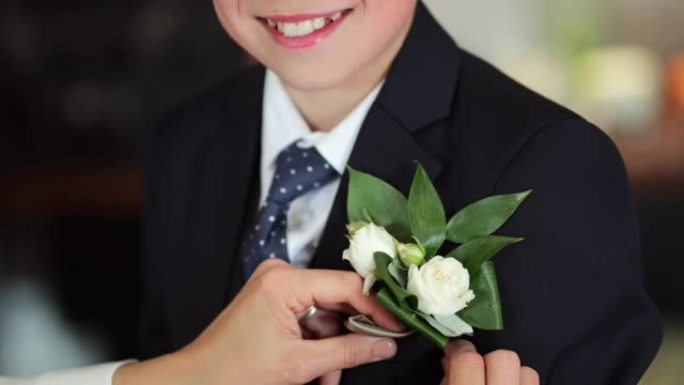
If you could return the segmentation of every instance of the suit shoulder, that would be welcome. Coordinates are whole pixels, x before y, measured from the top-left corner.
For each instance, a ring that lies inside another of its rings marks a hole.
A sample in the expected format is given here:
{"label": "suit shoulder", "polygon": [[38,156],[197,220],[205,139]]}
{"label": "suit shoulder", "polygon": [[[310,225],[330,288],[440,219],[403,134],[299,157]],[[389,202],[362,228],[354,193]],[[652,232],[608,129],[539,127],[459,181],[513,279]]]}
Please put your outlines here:
{"label": "suit shoulder", "polygon": [[242,110],[247,99],[259,100],[262,92],[264,69],[260,66],[252,66],[244,69],[235,74],[220,81],[186,98],[167,109],[157,120],[157,122],[148,133],[152,141],[176,139],[183,141],[194,138],[198,138],[213,134],[218,127],[218,122],[224,121]]}
{"label": "suit shoulder", "polygon": [[537,94],[511,79],[489,64],[467,52],[463,52],[458,83],[453,106],[453,113],[447,132],[448,154],[458,154],[447,162],[460,170],[460,174],[473,188],[472,197],[492,193],[498,181],[512,163],[539,147],[545,148],[543,162],[568,161],[574,157],[581,156],[583,150],[592,149],[596,155],[595,160],[615,164],[622,161],[611,140],[598,128],[575,113]]}
{"label": "suit shoulder", "polygon": [[[521,145],[510,159],[504,173],[510,174],[515,165],[526,164],[528,169],[533,166],[538,169],[545,168],[568,174],[565,170],[573,169],[586,177],[591,174],[601,175],[605,178],[608,173],[622,178],[626,184],[626,173],[622,158],[617,147],[607,134],[594,125],[581,118],[571,118],[550,123],[545,125],[537,130]],[[548,175],[554,175],[551,171]]]}
{"label": "suit shoulder", "polygon": [[541,125],[551,121],[578,118],[577,114],[562,106],[540,95],[514,80],[489,63],[463,50],[459,83],[459,91],[460,101],[464,110],[473,111],[481,111],[486,108],[490,114],[505,118],[517,126],[526,125]]}

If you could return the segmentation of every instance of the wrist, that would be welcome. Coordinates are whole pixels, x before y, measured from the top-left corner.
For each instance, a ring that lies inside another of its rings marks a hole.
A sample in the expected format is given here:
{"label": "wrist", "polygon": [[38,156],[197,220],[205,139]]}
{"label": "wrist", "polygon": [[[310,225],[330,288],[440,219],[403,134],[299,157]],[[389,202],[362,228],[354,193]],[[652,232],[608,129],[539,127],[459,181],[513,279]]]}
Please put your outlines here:
{"label": "wrist", "polygon": [[212,344],[208,344],[201,340],[197,340],[172,355],[171,360],[175,362],[174,366],[176,369],[176,377],[184,380],[176,381],[173,385],[209,385],[213,384],[230,385],[241,385],[255,382],[247,380],[247,371],[243,362],[229,353],[233,349],[222,349]]}
{"label": "wrist", "polygon": [[188,385],[194,382],[189,381],[183,370],[182,361],[176,356],[176,352],[153,359],[147,361],[124,364],[115,371],[112,377],[112,385]]}

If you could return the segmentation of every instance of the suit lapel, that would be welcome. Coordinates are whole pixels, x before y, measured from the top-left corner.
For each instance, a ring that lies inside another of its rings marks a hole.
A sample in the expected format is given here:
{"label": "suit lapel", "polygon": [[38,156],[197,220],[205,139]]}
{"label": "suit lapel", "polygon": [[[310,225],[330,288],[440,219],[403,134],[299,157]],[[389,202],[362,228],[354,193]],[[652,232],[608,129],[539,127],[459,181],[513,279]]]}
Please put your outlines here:
{"label": "suit lapel", "polygon": [[[250,228],[258,211],[260,192],[260,152],[262,118],[262,111],[264,71],[262,66],[251,72],[252,78],[242,83],[243,89],[237,88],[235,94],[236,100],[231,101],[233,105],[241,107],[235,118],[235,129],[246,130],[244,140],[232,141],[230,145],[229,170],[240,170],[237,178],[229,180],[226,184],[227,189],[225,193],[230,195],[228,215],[221,216],[226,224],[224,258],[230,259],[228,286],[223,305],[229,303],[242,287],[244,283],[242,260],[239,255],[240,247],[246,231]],[[244,100],[245,95],[249,95],[249,100]]]}
{"label": "suit lapel", "polygon": [[[441,170],[441,163],[422,148],[410,134],[395,120],[380,107],[374,106],[369,112],[358,138],[354,149],[350,158],[349,165],[354,168],[374,175],[388,182],[404,193],[408,193],[416,165],[416,161],[420,162],[432,178],[436,178]],[[312,268],[341,269],[349,269],[349,264],[341,259],[342,252],[348,244],[344,234],[347,221],[346,210],[348,179],[348,172],[345,172],[323,235],[311,264]]]}
{"label": "suit lapel", "polygon": [[195,168],[200,175],[194,175],[194,205],[192,215],[195,219],[190,221],[194,227],[190,229],[193,244],[190,248],[194,254],[185,256],[187,276],[191,281],[193,296],[179,295],[176,301],[186,297],[190,302],[180,309],[193,309],[194,313],[186,316],[197,322],[191,329],[190,335],[195,335],[211,321],[240,288],[243,282],[241,261],[237,254],[242,237],[245,222],[251,220],[258,203],[252,198],[258,195],[258,172],[261,117],[261,92],[263,81],[263,69],[250,69],[247,75],[230,88],[230,94],[220,97],[220,103],[214,106],[213,118],[207,118],[206,124],[214,126],[214,133],[208,136],[198,151],[197,159],[205,165]]}
{"label": "suit lapel", "polygon": [[[421,163],[434,182],[442,168],[441,163],[419,138],[419,132],[431,126],[435,129],[431,133],[432,139],[441,137],[439,124],[432,124],[450,116],[454,99],[461,53],[451,39],[429,13],[423,4],[419,1],[411,29],[387,76],[382,90],[365,119],[349,161],[350,166],[383,179],[407,195],[415,171],[416,161]],[[345,172],[325,229],[311,264],[312,268],[350,269],[349,264],[341,259],[342,252],[348,245],[345,235],[348,174]]]}

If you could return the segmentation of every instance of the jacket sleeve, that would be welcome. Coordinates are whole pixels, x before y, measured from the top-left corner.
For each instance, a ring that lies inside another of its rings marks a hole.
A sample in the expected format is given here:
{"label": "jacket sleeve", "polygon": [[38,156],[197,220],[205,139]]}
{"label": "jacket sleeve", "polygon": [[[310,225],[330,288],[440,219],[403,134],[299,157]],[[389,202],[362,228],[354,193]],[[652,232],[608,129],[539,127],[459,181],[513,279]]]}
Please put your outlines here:
{"label": "jacket sleeve", "polygon": [[522,146],[499,177],[496,188],[498,194],[533,189],[533,193],[499,233],[525,237],[526,241],[503,252],[495,259],[504,311],[505,331],[481,333],[477,338],[480,347],[486,351],[501,348],[513,349],[519,353],[524,363],[538,370],[544,384],[636,384],[654,357],[660,344],[662,331],[661,318],[641,283],[639,229],[622,160],[612,142],[598,129],[581,119],[571,119],[542,127]]}
{"label": "jacket sleeve", "polygon": [[138,352],[141,359],[152,358],[173,350],[168,329],[168,321],[165,316],[163,290],[163,230],[161,226],[163,222],[162,214],[164,205],[163,188],[160,184],[163,171],[163,144],[161,131],[158,127],[153,130],[149,130],[143,138],[144,155],[142,164],[143,172],[143,245],[141,265],[141,294],[138,331]]}

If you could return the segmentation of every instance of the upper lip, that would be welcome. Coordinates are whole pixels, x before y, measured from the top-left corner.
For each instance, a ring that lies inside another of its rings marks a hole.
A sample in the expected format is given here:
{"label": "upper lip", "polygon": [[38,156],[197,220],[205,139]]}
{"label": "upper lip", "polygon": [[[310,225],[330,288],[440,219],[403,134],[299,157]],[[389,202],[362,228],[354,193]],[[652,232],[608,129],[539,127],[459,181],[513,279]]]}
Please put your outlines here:
{"label": "upper lip", "polygon": [[258,16],[259,19],[266,19],[271,20],[277,22],[298,22],[302,21],[316,18],[321,17],[328,17],[338,12],[342,12],[343,13],[352,8],[350,8],[327,12],[314,13],[298,14],[276,15],[270,15]]}

